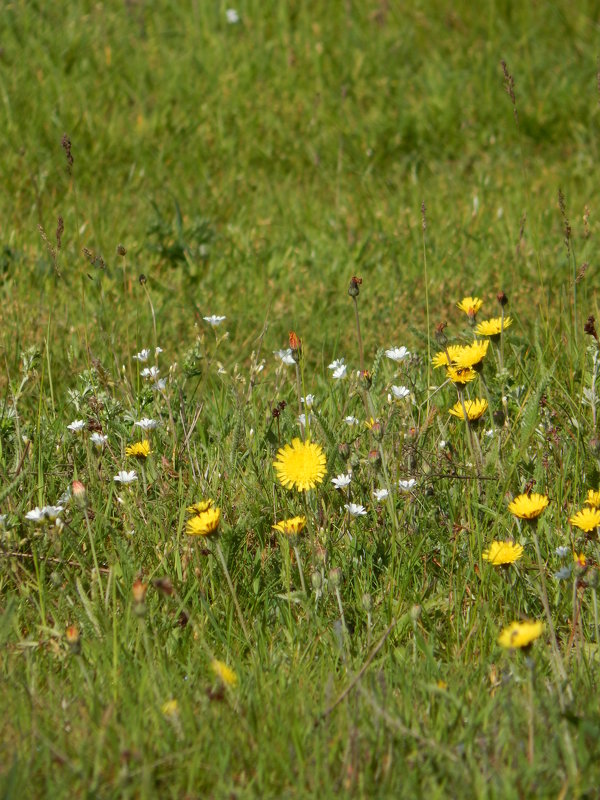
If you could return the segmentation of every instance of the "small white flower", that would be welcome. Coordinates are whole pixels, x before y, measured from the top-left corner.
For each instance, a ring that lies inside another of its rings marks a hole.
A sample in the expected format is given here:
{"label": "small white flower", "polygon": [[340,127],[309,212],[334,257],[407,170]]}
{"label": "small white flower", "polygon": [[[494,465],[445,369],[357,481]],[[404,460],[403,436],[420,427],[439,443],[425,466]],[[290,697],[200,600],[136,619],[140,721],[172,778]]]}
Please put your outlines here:
{"label": "small white flower", "polygon": [[347,366],[344,358],[334,360],[331,364],[328,365],[328,369],[332,370],[332,375],[333,379],[339,380],[345,377],[347,370]]}
{"label": "small white flower", "polygon": [[134,471],[119,471],[119,473],[114,477],[114,481],[118,482],[122,484],[128,484],[137,481],[137,473]]}
{"label": "small white flower", "polygon": [[153,391],[163,391],[166,387],[166,379],[162,378],[153,383],[152,387],[151,387]]}
{"label": "small white flower", "polygon": [[493,429],[489,429],[483,434],[488,438],[492,438],[494,435],[494,431]]}
{"label": "small white flower", "polygon": [[273,351],[274,355],[275,355],[281,360],[283,364],[288,365],[294,365],[295,361],[293,357],[291,347],[286,349],[282,349],[277,351]]}
{"label": "small white flower", "polygon": [[445,440],[440,440],[440,441],[438,445],[439,449],[443,449],[446,447],[447,443]]}
{"label": "small white flower", "polygon": [[37,507],[32,510],[26,513],[25,518],[27,520],[33,522],[37,524],[42,524],[45,520],[45,514],[43,509]]}
{"label": "small white flower", "polygon": [[569,554],[570,551],[568,547],[562,546],[560,546],[556,548],[555,553],[558,557],[562,559],[566,558]]}
{"label": "small white flower", "polygon": [[404,492],[409,492],[417,483],[416,479],[412,478],[410,479],[402,480],[402,479],[398,481],[398,485],[400,490]]}
{"label": "small white flower", "polygon": [[352,476],[350,472],[346,474],[340,474],[336,477],[330,480],[337,489],[342,489],[347,487],[351,482]]}
{"label": "small white flower", "polygon": [[83,420],[75,420],[66,427],[74,433],[79,433],[86,428],[86,422]]}
{"label": "small white flower", "polygon": [[41,509],[45,517],[49,520],[53,522],[57,521],[60,514],[64,509],[62,506],[58,505],[59,506],[45,506]]}
{"label": "small white flower", "polygon": [[410,353],[405,346],[400,347],[394,347],[385,351],[385,355],[390,359],[397,362],[400,362],[410,355]]}
{"label": "small white flower", "polygon": [[234,8],[230,8],[226,10],[226,17],[228,24],[235,24],[239,23],[240,19],[238,12]]}
{"label": "small white flower", "polygon": [[401,386],[391,385],[391,391],[395,399],[401,399],[406,398],[410,394],[410,390],[405,386]]}
{"label": "small white flower", "polygon": [[[298,423],[303,427],[307,426],[306,425],[306,413],[302,413],[298,415]],[[313,420],[314,419],[314,415],[310,414],[309,416],[309,420]]]}
{"label": "small white flower", "polygon": [[301,397],[301,401],[303,405],[310,409],[314,405],[315,397],[313,394],[307,394],[306,397]]}
{"label": "small white flower", "polygon": [[373,495],[378,502],[387,498],[389,494],[388,490],[384,488],[380,488],[382,489],[377,489],[372,492]]}
{"label": "small white flower", "polygon": [[350,515],[350,516],[355,517],[363,516],[367,514],[366,510],[363,506],[359,504],[349,503],[344,506]]}
{"label": "small white flower", "polygon": [[328,369],[335,371],[341,367],[345,365],[345,359],[343,358],[339,358],[341,359],[336,359],[331,363],[328,365]]}
{"label": "small white flower", "polygon": [[156,347],[155,348],[155,357],[158,357],[163,351],[164,350],[160,347],[158,346]]}
{"label": "small white flower", "polygon": [[93,432],[90,437],[90,441],[97,447],[101,449],[107,444],[108,440],[107,436],[98,432]]}
{"label": "small white flower", "polygon": [[158,426],[158,422],[156,420],[149,418],[143,418],[133,424],[135,426],[140,427],[142,431],[146,432],[154,429]]}
{"label": "small white flower", "polygon": [[349,426],[351,426],[359,424],[359,419],[354,416],[350,415],[344,418],[344,422]]}
{"label": "small white flower", "polygon": [[132,356],[133,359],[139,361],[137,362],[143,363],[147,361],[149,357],[150,353],[149,349],[145,348],[136,354]]}
{"label": "small white flower", "polygon": [[156,366],[153,365],[149,368],[144,368],[141,373],[141,377],[149,379],[156,381],[161,370]]}
{"label": "small white flower", "polygon": [[202,317],[206,322],[213,327],[220,325],[226,318],[226,316],[210,315],[212,316],[208,316]]}

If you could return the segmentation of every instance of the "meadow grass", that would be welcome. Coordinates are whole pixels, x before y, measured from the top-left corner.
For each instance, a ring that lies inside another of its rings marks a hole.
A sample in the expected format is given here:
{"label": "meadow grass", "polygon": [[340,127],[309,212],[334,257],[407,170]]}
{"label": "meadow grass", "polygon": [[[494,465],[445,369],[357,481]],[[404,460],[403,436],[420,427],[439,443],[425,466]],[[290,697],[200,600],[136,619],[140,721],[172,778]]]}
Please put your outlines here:
{"label": "meadow grass", "polygon": [[[598,342],[589,315],[598,315],[595,255],[598,136],[597,3],[444,3],[247,2],[236,5],[239,21],[228,21],[227,4],[214,2],[90,3],[5,3],[0,54],[0,121],[3,131],[0,263],[2,380],[0,384],[1,783],[3,796],[168,797],[593,797],[598,783],[598,522],[586,532],[568,522],[600,484],[597,424]],[[459,391],[430,359],[475,338],[473,323],[502,315],[513,323],[491,342],[475,379]],[[281,447],[308,434],[326,457],[326,475],[307,493],[283,488],[273,464]],[[544,623],[530,647],[503,648],[500,631],[522,619]],[[523,492],[549,497],[548,507],[531,523],[514,517],[508,503]],[[492,565],[485,557],[493,541],[516,542],[524,553],[508,566]],[[489,404],[480,420],[465,425],[461,411],[475,397]],[[205,498],[221,511],[217,522],[185,509]],[[455,304],[469,294],[485,301],[473,321]],[[272,529],[276,521],[304,517],[296,537]],[[302,343],[281,362],[292,329]],[[127,454],[128,447],[147,440],[151,453]]]}

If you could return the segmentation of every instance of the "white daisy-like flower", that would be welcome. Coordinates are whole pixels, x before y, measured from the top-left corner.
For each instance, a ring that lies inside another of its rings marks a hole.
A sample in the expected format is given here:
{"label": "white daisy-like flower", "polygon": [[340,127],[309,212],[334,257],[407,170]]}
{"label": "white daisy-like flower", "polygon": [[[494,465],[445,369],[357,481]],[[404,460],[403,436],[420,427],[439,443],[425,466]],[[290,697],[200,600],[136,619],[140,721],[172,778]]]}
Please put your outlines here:
{"label": "white daisy-like flower", "polygon": [[349,415],[344,418],[344,422],[349,426],[351,426],[359,424],[359,419],[354,416],[350,415]]}
{"label": "white daisy-like flower", "polygon": [[390,359],[396,362],[400,362],[410,355],[410,353],[405,346],[400,347],[394,347],[386,350],[385,355]]}
{"label": "white daisy-like flower", "polygon": [[367,514],[366,509],[362,505],[353,503],[349,503],[344,506],[350,515],[350,516],[355,517],[363,516]]}
{"label": "white daisy-like flower", "polygon": [[336,359],[328,365],[328,369],[334,371],[345,365],[345,359],[343,358],[338,358],[340,359]]}
{"label": "white daisy-like flower", "polygon": [[157,381],[159,376],[160,370],[157,366],[153,365],[153,366],[149,367],[143,369],[141,373],[141,377]]}
{"label": "white daisy-like flower", "polygon": [[79,433],[83,431],[86,427],[86,422],[83,420],[75,420],[66,427],[74,433]]}
{"label": "white daisy-like flower", "polygon": [[346,474],[340,474],[336,477],[330,480],[337,489],[342,489],[347,487],[351,482],[352,476],[350,472]]}
{"label": "white daisy-like flower", "polygon": [[291,347],[286,349],[282,349],[277,351],[273,351],[274,355],[278,357],[284,365],[294,365],[295,361],[293,357]]}
{"label": "white daisy-like flower", "polygon": [[119,471],[117,475],[114,477],[114,481],[123,484],[129,484],[135,482],[138,478],[136,471]]}
{"label": "white daisy-like flower", "polygon": [[307,394],[306,397],[301,397],[301,401],[303,405],[304,405],[309,409],[313,407],[315,400],[315,396],[312,394]]}
{"label": "white daisy-like flower", "polygon": [[42,524],[46,519],[45,515],[44,510],[38,507],[36,507],[25,514],[25,519],[36,524]]}
{"label": "white daisy-like flower", "polygon": [[332,363],[328,365],[328,369],[332,370],[332,377],[337,380],[344,378],[347,372],[347,366],[344,358],[340,358],[333,361]]}
{"label": "white daisy-like flower", "polygon": [[108,441],[108,437],[105,435],[95,431],[90,435],[90,440],[97,448],[102,449],[106,445]]}
{"label": "white daisy-like flower", "polygon": [[145,348],[136,354],[132,356],[133,359],[139,361],[137,362],[143,363],[147,361],[151,351],[147,348]]}
{"label": "white daisy-like flower", "polygon": [[395,399],[404,399],[410,394],[410,390],[405,386],[401,386],[391,385],[391,393]]}
{"label": "white daisy-like flower", "polygon": [[220,325],[226,318],[226,316],[210,315],[212,316],[208,316],[202,317],[206,322],[213,327]]}
{"label": "white daisy-like flower", "polygon": [[241,21],[238,13],[236,9],[230,8],[226,10],[226,17],[228,24],[237,24]]}
{"label": "white daisy-like flower", "polygon": [[409,479],[403,480],[402,479],[398,481],[398,485],[400,490],[404,492],[408,492],[411,491],[417,482],[413,477]]}
{"label": "white daisy-like flower", "polygon": [[156,429],[158,425],[158,421],[151,418],[143,418],[138,421],[134,422],[134,426],[138,427],[145,432]]}
{"label": "white daisy-like flower", "polygon": [[380,489],[373,490],[372,494],[378,502],[387,498],[389,494],[388,490],[384,488],[380,488]]}

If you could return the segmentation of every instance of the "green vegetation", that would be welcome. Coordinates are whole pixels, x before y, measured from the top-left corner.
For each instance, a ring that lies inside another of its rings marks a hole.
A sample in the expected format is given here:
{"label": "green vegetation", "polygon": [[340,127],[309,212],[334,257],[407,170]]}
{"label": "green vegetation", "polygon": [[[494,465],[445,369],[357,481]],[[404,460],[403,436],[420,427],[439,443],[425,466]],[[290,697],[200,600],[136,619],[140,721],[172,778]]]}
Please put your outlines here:
{"label": "green vegetation", "polygon": [[[597,3],[423,2],[415,4],[249,0],[234,8],[204,0],[46,4],[19,0],[3,4],[0,49],[0,117],[5,143],[0,166],[0,292],[2,296],[0,407],[0,649],[2,714],[0,776],[3,797],[102,797],[593,797],[598,786],[598,522],[593,509],[571,520],[600,485],[600,445],[596,421],[598,370],[596,243],[599,121]],[[460,390],[430,360],[451,345],[473,342],[474,324],[504,314],[513,320],[489,345],[476,376]],[[294,484],[298,464],[273,467],[279,449],[307,433],[297,416],[308,393],[316,396],[308,422],[315,459],[325,455],[327,475],[306,493],[281,487],[282,476]],[[291,329],[302,341],[298,367],[272,354],[287,348]],[[475,321],[455,305],[468,294],[485,301]],[[534,492],[511,507],[527,514],[542,495],[534,522],[512,516],[510,500]],[[489,563],[497,541],[522,545],[501,549],[511,564]],[[214,502],[208,518],[185,509],[209,497]],[[541,623],[503,636],[499,636],[512,622]],[[343,357],[348,371],[336,378],[330,364]],[[462,403],[481,419],[464,424]],[[410,352],[391,359],[384,350],[402,346]],[[114,478],[135,470],[131,484]]]}

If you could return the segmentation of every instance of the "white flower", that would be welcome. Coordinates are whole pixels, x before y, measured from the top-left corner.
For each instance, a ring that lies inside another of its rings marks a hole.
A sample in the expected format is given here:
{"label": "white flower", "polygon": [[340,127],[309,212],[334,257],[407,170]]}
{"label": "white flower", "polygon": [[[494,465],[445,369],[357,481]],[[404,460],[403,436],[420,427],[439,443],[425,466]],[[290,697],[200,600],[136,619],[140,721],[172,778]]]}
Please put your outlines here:
{"label": "white flower", "polygon": [[389,494],[388,490],[384,488],[380,488],[382,489],[377,489],[372,492],[373,495],[378,502],[387,498]]}
{"label": "white flower", "polygon": [[153,382],[152,389],[154,391],[163,391],[166,387],[166,379],[162,378],[163,379],[158,379],[154,384]]}
{"label": "white flower", "polygon": [[122,484],[128,484],[137,481],[137,473],[134,471],[119,471],[119,473],[114,477],[114,481],[118,482]]}
{"label": "white flower", "polygon": [[485,431],[484,435],[488,438],[492,438],[494,435],[494,431],[493,429],[489,429]]}
{"label": "white flower", "polygon": [[344,378],[347,372],[347,366],[344,358],[334,360],[331,364],[328,365],[328,369],[332,370],[332,377],[337,380]]}
{"label": "white flower", "polygon": [[570,552],[568,547],[562,546],[560,546],[556,548],[555,553],[559,558],[566,558],[569,553]]}
{"label": "white flower", "polygon": [[410,353],[405,346],[400,347],[396,347],[389,349],[385,350],[385,355],[390,359],[394,361],[399,362],[405,359]]}
{"label": "white flower", "polygon": [[158,425],[158,422],[156,420],[149,418],[143,418],[133,424],[138,427],[145,432],[155,429]]}
{"label": "white flower", "polygon": [[410,390],[405,386],[401,386],[391,385],[391,391],[395,399],[401,399],[406,398],[410,394]]}
{"label": "white flower", "polygon": [[352,476],[350,472],[346,474],[340,474],[336,477],[330,480],[337,489],[342,489],[346,487],[350,484]]}
{"label": "white flower", "polygon": [[151,352],[148,348],[143,349],[135,355],[132,356],[133,359],[143,363],[147,361]]}
{"label": "white flower", "polygon": [[226,10],[226,16],[228,24],[235,24],[239,23],[240,19],[238,12],[234,8],[230,8]]}
{"label": "white flower", "polygon": [[359,504],[349,503],[344,506],[350,515],[350,516],[355,517],[363,516],[367,514],[366,510],[363,506]]}
{"label": "white flower", "polygon": [[416,479],[412,478],[410,479],[402,480],[402,479],[398,481],[398,485],[400,490],[404,492],[408,492],[417,484]]}
{"label": "white flower", "polygon": [[310,409],[313,405],[315,400],[315,396],[312,394],[307,394],[306,397],[301,397],[301,401],[303,405]]}
{"label": "white flower", "polygon": [[41,509],[45,517],[50,521],[55,522],[58,518],[60,514],[64,509],[61,505],[56,506],[45,506]]}
{"label": "white flower", "polygon": [[25,520],[31,521],[37,524],[42,524],[45,520],[45,514],[43,509],[37,507],[28,512],[25,516]]}
{"label": "white flower", "polygon": [[74,433],[79,433],[84,430],[86,426],[86,422],[83,420],[75,420],[66,427]]}
{"label": "white flower", "polygon": [[445,440],[440,440],[440,441],[438,445],[439,449],[443,449],[446,447],[447,443]]}
{"label": "white flower", "polygon": [[213,327],[220,325],[226,318],[226,316],[210,315],[212,316],[208,316],[202,317],[206,322]]}
{"label": "white flower", "polygon": [[344,422],[349,426],[351,426],[359,424],[359,419],[354,416],[350,415],[344,418]]}
{"label": "white flower", "polygon": [[164,350],[160,347],[158,346],[156,347],[155,348],[155,357],[158,357],[163,351]]}
{"label": "white flower", "polygon": [[277,351],[273,351],[274,355],[275,355],[281,360],[283,364],[288,365],[293,365],[296,363],[293,357],[291,347],[286,349],[282,349]]}
{"label": "white flower", "polygon": [[90,441],[97,447],[101,449],[105,446],[108,441],[108,437],[105,435],[98,432],[93,432],[90,437]]}
{"label": "white flower", "polygon": [[161,370],[156,366],[153,365],[149,368],[144,368],[141,373],[141,377],[151,379],[156,381]]}

